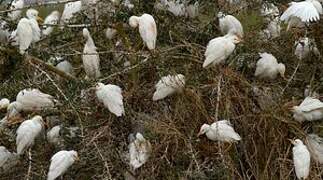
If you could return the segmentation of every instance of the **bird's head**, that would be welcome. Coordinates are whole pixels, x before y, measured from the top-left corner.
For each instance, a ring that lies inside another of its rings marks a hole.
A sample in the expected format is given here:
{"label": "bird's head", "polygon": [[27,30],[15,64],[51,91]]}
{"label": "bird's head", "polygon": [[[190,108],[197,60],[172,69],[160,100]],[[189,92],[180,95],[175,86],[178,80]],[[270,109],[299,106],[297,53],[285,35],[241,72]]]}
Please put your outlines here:
{"label": "bird's head", "polygon": [[86,39],[88,39],[90,35],[90,33],[88,29],[87,28],[83,28],[83,37]]}
{"label": "bird's head", "polygon": [[210,128],[210,125],[207,124],[203,124],[201,127],[199,132],[197,136],[200,136],[208,132]]}
{"label": "bird's head", "polygon": [[95,87],[96,90],[98,90],[102,88],[103,86],[104,88],[104,84],[100,82],[98,82]]}
{"label": "bird's head", "polygon": [[60,12],[58,11],[53,11],[51,14],[51,15],[59,17],[60,16]]}
{"label": "bird's head", "polygon": [[43,19],[38,16],[39,12],[37,10],[33,9],[28,9],[26,13],[26,17],[27,15],[28,19],[32,19],[37,20],[38,23],[42,23],[43,21]]}
{"label": "bird's head", "polygon": [[286,68],[284,64],[280,63],[278,65],[278,72],[280,73],[281,77],[285,79],[285,72]]}
{"label": "bird's head", "polygon": [[22,108],[20,103],[15,101],[11,103],[10,103],[7,108],[7,116],[6,114],[7,118],[8,118],[12,117],[16,115],[20,112],[21,112]]}
{"label": "bird's head", "polygon": [[291,143],[295,146],[299,145],[303,145],[303,142],[299,139],[292,140],[290,139],[288,140],[292,142]]}
{"label": "bird's head", "polygon": [[43,128],[44,127],[48,125],[46,123],[40,115],[37,115],[32,118],[32,119],[42,124]]}
{"label": "bird's head", "polygon": [[1,99],[0,103],[1,101],[0,109],[4,109],[8,108],[8,107],[10,104],[10,100],[6,98],[5,98]]}
{"label": "bird's head", "polygon": [[239,35],[235,35],[233,40],[234,44],[239,44],[237,43],[243,42],[243,40],[241,36]]}
{"label": "bird's head", "polygon": [[131,16],[129,19],[129,25],[134,28],[136,28],[138,26],[139,22],[139,17],[135,16]]}
{"label": "bird's head", "polygon": [[71,151],[73,158],[75,161],[79,161],[80,160],[77,152],[75,151]]}
{"label": "bird's head", "polygon": [[219,13],[218,11],[217,17],[220,19],[226,16],[225,15],[224,13],[220,11]]}
{"label": "bird's head", "polygon": [[139,142],[144,142],[146,140],[141,133],[137,133],[136,136],[136,140],[141,141]]}

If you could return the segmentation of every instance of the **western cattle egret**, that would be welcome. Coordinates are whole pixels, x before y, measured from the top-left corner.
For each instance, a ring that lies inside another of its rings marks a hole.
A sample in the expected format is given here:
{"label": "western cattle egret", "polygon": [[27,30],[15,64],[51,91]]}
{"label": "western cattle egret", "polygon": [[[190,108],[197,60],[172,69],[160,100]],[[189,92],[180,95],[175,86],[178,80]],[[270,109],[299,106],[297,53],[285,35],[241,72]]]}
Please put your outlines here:
{"label": "western cattle egret", "polygon": [[183,89],[185,85],[185,79],[184,75],[180,74],[176,74],[178,75],[170,75],[162,77],[161,80],[159,80],[155,87],[156,87],[156,90],[153,96],[153,101],[156,101],[164,98],[173,94],[177,92],[181,92]]}
{"label": "western cattle egret", "polygon": [[240,141],[241,139],[240,135],[237,133],[236,133],[231,124],[228,120],[222,120],[220,121],[214,122],[214,123],[210,125],[206,124],[203,124],[198,135],[199,136],[203,134],[206,134],[207,138],[213,141],[222,141],[227,142]]}
{"label": "western cattle egret", "polygon": [[281,17],[280,16],[281,21],[289,22],[293,17],[299,18],[302,22],[307,23],[313,21],[318,21],[320,18],[320,14],[322,14],[323,13],[322,6],[318,1],[314,0],[304,0],[306,1],[298,2],[291,2],[289,8],[283,13]]}
{"label": "western cattle egret", "polygon": [[75,14],[82,10],[82,2],[80,1],[75,1],[73,2],[69,2],[64,5],[64,9],[60,20],[60,24],[63,25],[67,23],[73,18]]}
{"label": "western cattle egret", "polygon": [[3,44],[7,43],[10,37],[10,33],[11,34],[9,25],[6,21],[2,20],[0,20],[0,43],[5,43]]}
{"label": "western cattle egret", "polygon": [[44,122],[42,118],[42,117],[37,115],[38,116],[34,116],[32,119],[24,121],[19,127],[16,132],[17,135],[16,140],[17,150],[17,154],[19,155],[23,154],[25,150],[29,148],[33,145],[36,138],[42,131],[44,127]]}
{"label": "western cattle egret", "polygon": [[8,105],[9,107],[10,101],[10,100],[6,98],[4,98],[0,100],[0,110],[3,109],[7,109]]}
{"label": "western cattle egret", "polygon": [[87,28],[84,28],[83,31],[83,35],[86,40],[86,43],[84,47],[83,52],[84,54],[82,55],[83,65],[88,79],[89,78],[97,78],[101,76],[100,67],[100,61],[99,56],[96,50],[96,47],[90,33]]}
{"label": "western cattle egret", "polygon": [[157,32],[157,27],[154,19],[151,15],[147,14],[143,14],[142,16],[131,16],[129,19],[129,25],[134,28],[138,27],[139,25],[139,32],[141,36],[141,37],[148,48],[150,50],[156,49],[155,48],[156,44]]}
{"label": "western cattle egret", "polygon": [[39,28],[37,20],[39,19],[38,15],[38,11],[33,9],[28,9],[26,13],[27,18],[22,18],[19,22],[17,26],[16,32],[16,36],[15,40],[18,42],[19,46],[20,54],[24,54],[25,52],[29,47],[31,43],[34,43],[39,41],[41,32],[40,28]]}
{"label": "western cattle egret", "polygon": [[112,28],[107,28],[106,33],[105,32],[106,37],[110,40],[114,38],[117,33],[117,30]]}
{"label": "western cattle egret", "polygon": [[235,50],[236,44],[238,44],[241,40],[238,36],[231,34],[227,34],[227,35],[215,38],[210,41],[209,42],[206,49],[205,56],[206,57],[204,62],[203,64],[203,68],[205,68],[212,65],[216,65],[224,62],[233,52]]}
{"label": "western cattle egret", "polygon": [[199,14],[199,3],[197,0],[194,4],[190,4],[186,6],[186,16],[188,16],[190,18],[194,18],[198,16]]}
{"label": "western cattle egret", "polygon": [[266,29],[264,29],[262,33],[263,33],[263,34],[266,39],[267,40],[276,38],[280,36],[281,28],[279,18],[274,18],[276,19],[271,20],[267,26]]}
{"label": "western cattle egret", "polygon": [[79,160],[78,153],[75,151],[74,150],[68,151],[63,150],[58,152],[52,156],[48,174],[47,179],[48,180],[54,180],[58,177],[64,174],[70,166],[74,164],[75,161]]}
{"label": "western cattle egret", "polygon": [[169,0],[171,1],[166,1],[166,6],[168,11],[172,13],[173,15],[178,16],[184,16],[186,12],[184,11],[186,11],[184,3],[179,2],[181,1],[175,0],[177,1],[173,0]]}
{"label": "western cattle egret", "polygon": [[53,96],[46,94],[37,89],[25,89],[21,91],[17,94],[16,101],[18,103],[20,103],[22,112],[23,111],[37,111],[42,110],[48,108],[53,108],[55,105],[55,101],[56,101]]}
{"label": "western cattle egret", "polygon": [[274,17],[279,15],[280,14],[279,11],[278,7],[276,6],[272,3],[267,3],[265,2],[262,6],[261,11],[261,15],[263,16],[270,17]]}
{"label": "western cattle egret", "polygon": [[315,134],[308,134],[306,140],[307,138],[307,146],[310,152],[311,156],[313,159],[321,164],[323,164],[323,138],[322,138]]}
{"label": "western cattle egret", "polygon": [[134,169],[136,169],[142,166],[148,159],[151,153],[152,149],[151,145],[149,141],[145,139],[141,133],[137,133],[135,137],[135,140],[129,144],[129,152],[130,166]]}
{"label": "western cattle egret", "polygon": [[301,38],[296,42],[295,43],[296,47],[294,55],[299,59],[303,59],[305,58],[310,54],[308,53],[312,52],[316,55],[319,56],[320,54],[319,50],[317,48],[315,43],[313,39],[310,39],[306,37],[305,38]]}
{"label": "western cattle egret", "polygon": [[61,141],[60,134],[61,127],[58,125],[56,126],[55,126],[48,131],[47,134],[47,141],[51,144],[58,147],[59,146]]}
{"label": "western cattle egret", "polygon": [[272,80],[276,78],[279,73],[284,79],[285,67],[285,65],[281,63],[278,63],[276,58],[271,54],[267,53],[261,53],[259,54],[261,58],[258,61],[256,65],[257,67],[256,66],[255,76],[262,79],[268,79]]}
{"label": "western cattle egret", "polygon": [[18,162],[18,158],[17,154],[9,152],[4,146],[0,146],[0,170],[3,169],[3,170],[7,170],[9,168],[13,167]]}
{"label": "western cattle egret", "polygon": [[96,95],[99,101],[103,103],[105,107],[109,109],[110,112],[114,114],[118,117],[123,115],[124,113],[123,99],[122,92],[121,88],[118,86],[110,84],[106,85],[105,85],[102,83],[98,83],[96,87]]}
{"label": "western cattle egret", "polygon": [[43,26],[44,30],[43,28],[42,33],[44,36],[47,36],[53,32],[54,28],[54,27],[50,25],[57,25],[59,21],[60,15],[61,14],[57,11],[52,11],[54,12],[50,12],[52,13],[46,17],[44,21],[44,28]]}
{"label": "western cattle egret", "polygon": [[323,102],[322,102],[318,99],[310,97],[306,97],[302,103],[298,106],[294,106],[292,109],[294,119],[300,122],[306,121],[310,121],[319,120],[323,118]]}
{"label": "western cattle egret", "polygon": [[9,9],[10,10],[12,11],[8,13],[8,17],[13,21],[18,20],[16,19],[20,18],[22,11],[23,6],[24,8],[24,0],[14,0],[11,5]]}
{"label": "western cattle egret", "polygon": [[314,97],[320,97],[320,95],[310,86],[312,85],[307,85],[304,90],[304,97],[309,97],[307,96]]}
{"label": "western cattle egret", "polygon": [[310,168],[310,154],[306,146],[305,146],[301,140],[297,139],[291,143],[294,145],[294,146],[292,150],[293,152],[293,158],[294,166],[297,178],[300,179],[305,179],[308,177]]}
{"label": "western cattle egret", "polygon": [[223,35],[230,34],[234,34],[241,38],[243,37],[243,28],[239,20],[235,17],[231,15],[225,15],[221,12],[218,13],[219,22],[219,26],[221,31]]}
{"label": "western cattle egret", "polygon": [[20,112],[22,112],[22,105],[19,103],[15,101],[11,103],[10,103],[8,107],[7,108],[7,112],[5,121],[7,122],[7,120],[9,120],[13,118],[18,117],[20,116]]}
{"label": "western cattle egret", "polygon": [[56,68],[68,74],[72,75],[74,74],[74,70],[72,64],[67,61],[63,61],[59,63],[56,65]]}

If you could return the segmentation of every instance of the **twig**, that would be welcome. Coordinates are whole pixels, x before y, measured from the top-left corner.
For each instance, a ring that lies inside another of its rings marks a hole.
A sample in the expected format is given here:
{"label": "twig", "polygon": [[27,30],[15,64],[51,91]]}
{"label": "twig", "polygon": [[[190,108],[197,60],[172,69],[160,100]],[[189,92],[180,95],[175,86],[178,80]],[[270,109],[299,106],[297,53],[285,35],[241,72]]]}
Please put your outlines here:
{"label": "twig", "polygon": [[107,175],[109,176],[108,179],[112,179],[112,176],[110,172],[108,164],[105,158],[102,154],[99,148],[98,147],[96,142],[94,141],[93,143],[95,147],[97,150],[97,151],[101,158],[104,163],[104,165],[107,171]]}
{"label": "twig", "polygon": [[29,165],[27,174],[26,179],[27,180],[29,180],[31,176],[32,164],[32,157],[31,148],[29,148],[28,155]]}
{"label": "twig", "polygon": [[222,78],[223,74],[221,72],[221,76],[220,74],[217,87],[217,98],[216,105],[215,120],[218,121],[218,117],[219,107],[221,95],[221,86]]}
{"label": "twig", "polygon": [[282,96],[287,88],[290,84],[296,74],[298,69],[300,65],[301,59],[299,59],[298,63],[292,75],[288,81],[286,85],[283,89],[281,93],[281,97]]}

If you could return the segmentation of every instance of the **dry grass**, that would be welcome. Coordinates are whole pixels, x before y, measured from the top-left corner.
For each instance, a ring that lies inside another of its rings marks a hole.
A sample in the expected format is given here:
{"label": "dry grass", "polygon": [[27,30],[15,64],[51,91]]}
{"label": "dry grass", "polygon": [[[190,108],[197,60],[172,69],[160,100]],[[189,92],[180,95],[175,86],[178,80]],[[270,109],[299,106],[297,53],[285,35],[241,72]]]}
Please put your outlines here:
{"label": "dry grass", "polygon": [[[212,1],[201,2],[201,15],[196,19],[179,18],[165,12],[154,12],[152,1],[142,1],[135,4],[135,9],[130,13],[121,8],[117,10],[116,15],[104,15],[104,20],[101,26],[89,29],[99,50],[104,53],[100,54],[104,82],[122,86],[125,106],[126,116],[117,118],[101,106],[95,98],[94,92],[87,90],[97,82],[84,80],[84,73],[81,66],[81,56],[75,53],[82,52],[83,46],[81,29],[66,29],[56,32],[33,48],[31,54],[44,60],[56,54],[63,54],[76,68],[78,80],[67,82],[48,72],[41,71],[42,67],[35,67],[22,62],[22,58],[11,51],[1,50],[1,61],[6,65],[2,73],[1,96],[14,100],[17,93],[22,89],[32,87],[55,96],[62,104],[57,111],[43,114],[58,116],[64,127],[77,126],[82,130],[76,138],[66,139],[66,149],[78,150],[81,160],[72,166],[62,179],[125,179],[124,175],[129,173],[138,179],[291,179],[295,179],[292,162],[290,138],[303,138],[307,132],[315,132],[322,135],[321,122],[300,124],[294,121],[288,109],[291,105],[299,103],[303,98],[303,90],[308,83],[319,93],[323,93],[323,60],[312,56],[299,62],[293,54],[295,36],[283,31],[280,38],[267,42],[262,41],[256,37],[257,33],[263,26],[263,22],[258,13],[259,6],[255,3],[246,9],[235,14],[242,22],[246,31],[245,42],[239,45],[226,65],[206,70],[202,68],[203,56],[207,42],[220,34],[216,24],[217,4]],[[133,14],[140,14],[144,12],[154,14],[158,27],[158,51],[152,55],[144,49],[138,33],[128,27],[121,28],[120,23],[125,22]],[[128,143],[128,135],[137,131],[143,132],[153,146],[152,156],[144,166],[132,173],[125,157]],[[241,142],[233,144],[219,143],[196,137],[202,123],[211,123],[217,119],[229,119],[242,138]],[[253,75],[259,52],[273,53],[278,60],[287,65],[287,77],[291,79],[290,83],[279,78],[272,82],[258,81]],[[183,93],[157,102],[151,101],[155,83],[164,75],[182,73],[186,76],[187,85]],[[58,150],[48,144],[42,135],[32,149],[32,168],[31,179],[45,179],[48,170],[50,157]],[[2,172],[0,179],[25,179],[28,167],[28,157],[24,156],[16,167],[7,172]],[[8,130],[0,132],[0,144],[15,152],[14,134],[18,124]],[[110,42],[104,36],[104,29],[109,26],[116,26],[119,31],[118,37]],[[315,24],[310,34],[317,42],[323,42],[322,24]],[[310,179],[321,179],[322,168],[313,162],[311,168]],[[123,63],[128,60],[136,67],[124,71]],[[253,87],[259,87],[263,95],[253,93]],[[117,47],[113,46],[119,39],[122,43]],[[323,55],[322,43],[318,45]],[[298,71],[294,72],[299,63]],[[83,15],[78,19],[83,20]],[[54,81],[49,80],[49,75]],[[147,61],[141,62],[147,57]]]}

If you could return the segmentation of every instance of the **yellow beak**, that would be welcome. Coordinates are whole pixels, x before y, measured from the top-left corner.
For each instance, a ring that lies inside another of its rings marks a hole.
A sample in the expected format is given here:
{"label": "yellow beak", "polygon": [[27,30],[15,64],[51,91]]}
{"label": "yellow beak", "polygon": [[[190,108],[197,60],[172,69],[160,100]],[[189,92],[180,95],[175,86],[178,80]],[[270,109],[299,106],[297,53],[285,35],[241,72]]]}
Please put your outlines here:
{"label": "yellow beak", "polygon": [[39,24],[43,24],[44,20],[40,17],[38,15],[36,19]]}

